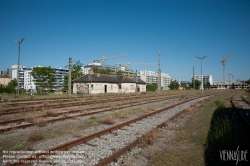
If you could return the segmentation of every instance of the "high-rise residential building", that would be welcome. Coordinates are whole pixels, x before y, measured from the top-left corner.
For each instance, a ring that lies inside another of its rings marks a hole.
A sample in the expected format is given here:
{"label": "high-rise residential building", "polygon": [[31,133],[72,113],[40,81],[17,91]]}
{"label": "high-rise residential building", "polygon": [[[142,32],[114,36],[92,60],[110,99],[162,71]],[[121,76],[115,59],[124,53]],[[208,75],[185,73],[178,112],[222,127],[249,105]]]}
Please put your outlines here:
{"label": "high-rise residential building", "polygon": [[[211,86],[213,83],[213,79],[212,75],[202,75],[203,79],[203,84],[207,83],[208,82],[209,82]],[[201,81],[201,75],[194,75],[194,79],[197,80]],[[193,78],[193,77],[192,75],[191,78],[191,82]]]}
{"label": "high-rise residential building", "polygon": [[[36,90],[35,79],[37,78],[33,78],[33,76],[29,73],[32,72],[33,68],[39,67],[43,67],[41,66],[36,66],[28,68],[24,66],[20,66],[19,75],[19,84],[20,88],[22,88],[28,91],[32,91],[35,92]],[[64,77],[68,72],[68,70],[67,69],[55,68],[51,68],[56,72],[55,77],[55,81],[53,82],[54,88],[53,90],[59,90],[63,89]],[[18,65],[12,65],[10,69],[9,70],[11,74],[12,79],[17,79]]]}
{"label": "high-rise residential building", "polygon": [[[139,73],[140,78],[147,83],[158,83],[158,73],[153,71],[141,70]],[[169,88],[169,86],[171,82],[171,78],[168,74],[162,73],[161,74],[161,86],[163,89],[164,90],[168,90]]]}

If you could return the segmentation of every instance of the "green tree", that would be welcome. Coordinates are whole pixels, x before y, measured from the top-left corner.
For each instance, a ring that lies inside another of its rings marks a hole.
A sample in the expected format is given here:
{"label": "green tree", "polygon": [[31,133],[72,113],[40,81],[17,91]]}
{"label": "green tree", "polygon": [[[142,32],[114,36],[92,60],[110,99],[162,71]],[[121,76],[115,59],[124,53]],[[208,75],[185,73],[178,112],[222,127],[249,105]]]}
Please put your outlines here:
{"label": "green tree", "polygon": [[[197,80],[195,80],[194,84],[195,82],[195,89],[200,89],[201,83],[201,81]],[[193,86],[193,80],[192,82],[192,88]]]}
{"label": "green tree", "polygon": [[173,90],[178,90],[180,85],[179,84],[177,81],[171,81],[170,85],[169,86],[170,89]]}
{"label": "green tree", "polygon": [[[73,80],[79,77],[83,76],[83,72],[81,68],[83,65],[80,61],[81,60],[76,61],[75,62],[72,66],[71,79],[72,80]],[[64,81],[63,85],[64,89],[68,89],[68,75],[67,73],[64,77]],[[71,88],[73,88],[73,84],[71,84]]]}
{"label": "green tree", "polygon": [[14,79],[12,80],[7,84],[9,85],[4,86],[6,85],[1,85],[0,83],[0,93],[15,93],[15,88],[18,84],[17,85],[17,81],[18,80]]}
{"label": "green tree", "polygon": [[210,89],[211,85],[210,86],[210,82],[206,82],[204,85],[204,89]]}
{"label": "green tree", "polygon": [[35,83],[37,87],[38,92],[40,89],[41,91],[41,93],[44,94],[45,90],[49,89],[50,91],[53,87],[54,88],[53,82],[55,81],[55,76],[56,72],[49,66],[50,67],[39,67],[33,68],[32,73],[31,71],[31,75],[35,78]]}
{"label": "green tree", "polygon": [[146,91],[156,91],[158,86],[157,85],[156,83],[150,83],[146,85]]}
{"label": "green tree", "polygon": [[120,70],[116,72],[116,75],[122,75],[122,71]]}
{"label": "green tree", "polygon": [[[8,90],[5,92],[9,93],[15,93],[15,86],[16,88],[18,84],[16,79],[12,79],[14,80],[11,80],[8,84],[6,88]],[[8,91],[9,92],[7,92],[7,91]]]}
{"label": "green tree", "polygon": [[249,86],[250,82],[250,79],[249,79],[246,81],[244,82],[247,83]]}

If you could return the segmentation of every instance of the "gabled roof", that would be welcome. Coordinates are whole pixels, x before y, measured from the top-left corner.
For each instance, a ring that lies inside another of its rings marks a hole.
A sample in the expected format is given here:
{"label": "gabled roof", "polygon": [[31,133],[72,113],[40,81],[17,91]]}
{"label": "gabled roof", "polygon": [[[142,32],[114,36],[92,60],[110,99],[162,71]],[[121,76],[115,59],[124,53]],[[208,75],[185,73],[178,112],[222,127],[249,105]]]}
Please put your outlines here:
{"label": "gabled roof", "polygon": [[[137,84],[145,84],[147,83],[139,78],[137,78]],[[131,79],[136,82],[136,78],[134,77],[128,77]]]}
{"label": "gabled roof", "polygon": [[[99,78],[97,74],[88,74],[86,75],[85,75],[74,80],[71,82],[79,82],[77,83],[81,82],[85,83],[90,82],[107,83],[136,83],[134,79],[129,78],[125,76],[109,75],[103,74],[99,74]],[[145,84],[147,83],[141,80],[140,82],[141,84]]]}
{"label": "gabled roof", "polygon": [[2,75],[0,75],[0,78],[7,78],[11,79],[11,77],[6,74]]}

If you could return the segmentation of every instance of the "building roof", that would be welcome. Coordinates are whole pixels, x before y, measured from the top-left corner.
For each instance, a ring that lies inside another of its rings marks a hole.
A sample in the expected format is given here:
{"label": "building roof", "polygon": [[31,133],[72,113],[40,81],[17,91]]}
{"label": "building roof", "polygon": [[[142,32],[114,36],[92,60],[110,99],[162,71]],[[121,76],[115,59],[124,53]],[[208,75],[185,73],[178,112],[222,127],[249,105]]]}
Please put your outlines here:
{"label": "building roof", "polygon": [[[90,82],[107,83],[136,83],[135,78],[133,79],[134,78],[129,78],[125,76],[109,75],[103,74],[99,74],[99,77],[98,74],[88,74],[73,80],[72,82]],[[140,84],[145,84],[147,83],[138,78],[138,81],[136,81]]]}
{"label": "building roof", "polygon": [[2,75],[0,75],[0,78],[7,78],[11,79],[11,77],[6,74]]}

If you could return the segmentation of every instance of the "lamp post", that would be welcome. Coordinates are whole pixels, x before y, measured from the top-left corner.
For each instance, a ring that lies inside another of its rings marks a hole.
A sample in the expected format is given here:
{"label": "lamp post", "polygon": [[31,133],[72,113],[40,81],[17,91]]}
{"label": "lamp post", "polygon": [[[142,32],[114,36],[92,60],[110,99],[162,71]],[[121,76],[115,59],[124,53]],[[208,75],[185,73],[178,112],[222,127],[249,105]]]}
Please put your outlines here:
{"label": "lamp post", "polygon": [[16,95],[19,95],[19,90],[20,88],[19,83],[19,79],[20,65],[20,44],[23,42],[25,38],[22,38],[20,41],[16,40],[15,40],[19,47],[18,60],[18,67],[17,78],[18,80],[17,81],[18,85],[17,90],[18,94]]}
{"label": "lamp post", "polygon": [[195,57],[201,60],[201,95],[203,95],[203,83],[202,70],[202,60],[206,58],[208,56],[204,56],[202,57],[197,56]]}

